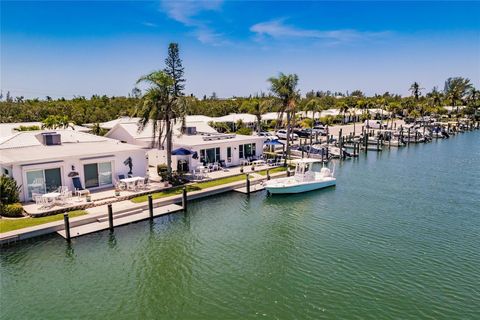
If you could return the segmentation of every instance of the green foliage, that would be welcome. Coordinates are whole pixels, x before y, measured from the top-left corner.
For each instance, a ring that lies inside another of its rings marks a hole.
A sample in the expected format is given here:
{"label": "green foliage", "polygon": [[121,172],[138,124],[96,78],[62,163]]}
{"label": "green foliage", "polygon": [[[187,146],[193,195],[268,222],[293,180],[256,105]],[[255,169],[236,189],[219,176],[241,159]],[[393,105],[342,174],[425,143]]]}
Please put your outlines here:
{"label": "green foliage", "polygon": [[10,204],[14,203],[19,202],[19,196],[20,186],[18,186],[16,180],[8,176],[4,175],[0,175],[0,203],[5,204]]}
{"label": "green foliage", "polygon": [[227,133],[231,132],[231,128],[230,127],[227,123],[223,122],[209,122],[209,125],[215,129],[217,131],[221,133]]}
{"label": "green foliage", "polygon": [[168,172],[168,168],[166,164],[158,164],[157,167],[157,173],[161,178],[162,176],[162,175],[167,173]]}
{"label": "green foliage", "polygon": [[70,121],[67,115],[50,115],[42,121],[42,128],[51,129],[55,129],[68,128],[70,125]]}
{"label": "green foliage", "polygon": [[6,204],[0,205],[1,215],[7,217],[19,217],[23,216],[23,208],[21,204],[22,203],[14,203],[10,204]]}
{"label": "green foliage", "polygon": [[329,115],[328,116],[322,117],[320,118],[320,122],[324,124],[324,125],[328,125],[330,126],[334,124],[334,117]]}
{"label": "green foliage", "polygon": [[313,126],[313,120],[310,118],[305,118],[301,123],[300,125],[304,128],[312,128]]}
{"label": "green foliage", "polygon": [[37,125],[27,126],[20,125],[19,127],[14,129],[14,130],[19,131],[34,131],[42,129],[38,126]]}
{"label": "green foliage", "polygon": [[236,132],[237,134],[242,135],[250,135],[252,134],[252,130],[251,128],[243,127],[241,128],[239,128]]}

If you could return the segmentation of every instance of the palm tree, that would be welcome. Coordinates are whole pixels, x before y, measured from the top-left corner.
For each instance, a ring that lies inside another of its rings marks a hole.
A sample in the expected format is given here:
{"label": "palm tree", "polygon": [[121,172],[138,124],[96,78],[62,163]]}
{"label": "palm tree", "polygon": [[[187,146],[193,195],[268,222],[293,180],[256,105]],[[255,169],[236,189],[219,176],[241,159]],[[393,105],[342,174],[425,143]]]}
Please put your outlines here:
{"label": "palm tree", "polygon": [[313,129],[315,125],[315,113],[321,111],[321,107],[320,99],[316,97],[312,97],[305,105],[305,109],[308,113],[308,111],[312,112],[311,132],[310,133],[310,146],[312,145],[313,141]]}
{"label": "palm tree", "polygon": [[272,77],[268,79],[271,85],[270,90],[280,101],[280,106],[279,113],[280,119],[283,118],[283,114],[286,113],[287,117],[287,155],[285,159],[285,167],[287,159],[290,157],[290,140],[291,122],[292,116],[295,117],[296,101],[299,96],[299,90],[297,89],[298,81],[298,76],[295,74],[291,74],[287,75],[283,73],[279,73],[278,77]]}
{"label": "palm tree", "polygon": [[409,91],[411,91],[413,96],[414,96],[416,102],[417,101],[418,103],[419,97],[421,94],[421,90],[424,90],[424,88],[421,88],[419,83],[415,82],[411,85]]}
{"label": "palm tree", "polygon": [[339,110],[343,115],[342,124],[345,124],[345,115],[347,111],[348,113],[349,107],[345,102],[340,102],[339,106]]}
{"label": "palm tree", "polygon": [[[462,103],[465,97],[467,92],[473,87],[469,79],[460,77],[455,77],[453,78],[448,78],[445,84],[444,88],[444,92],[446,96],[451,102],[453,108],[458,105],[455,103],[459,102]],[[458,115],[458,106],[456,111]]]}
{"label": "palm tree", "polygon": [[269,100],[257,98],[249,98],[251,99],[245,101],[242,106],[242,109],[244,109],[249,113],[255,115],[257,120],[257,133],[261,133],[261,122],[262,118],[261,117],[263,113],[267,112],[270,107],[271,103],[271,101]]}
{"label": "palm tree", "polygon": [[167,154],[167,173],[169,177],[172,171],[171,163],[172,141],[172,124],[175,120],[174,103],[175,99],[171,93],[174,82],[172,78],[163,71],[155,71],[151,73],[143,76],[138,79],[137,83],[146,83],[150,85],[143,96],[142,103],[138,111],[140,118],[138,125],[138,129],[141,133],[150,122],[152,126],[152,148],[156,145],[159,149],[163,149],[165,140],[167,146],[166,150]]}

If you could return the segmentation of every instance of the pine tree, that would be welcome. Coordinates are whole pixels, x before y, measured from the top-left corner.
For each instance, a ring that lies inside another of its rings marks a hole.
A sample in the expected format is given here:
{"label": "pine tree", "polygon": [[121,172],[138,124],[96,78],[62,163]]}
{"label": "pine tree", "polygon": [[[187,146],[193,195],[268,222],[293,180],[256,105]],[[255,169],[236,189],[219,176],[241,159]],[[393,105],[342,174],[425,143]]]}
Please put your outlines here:
{"label": "pine tree", "polygon": [[165,60],[166,68],[165,66],[164,72],[170,76],[174,80],[174,84],[172,87],[172,95],[175,97],[183,96],[184,85],[185,79],[183,78],[184,70],[179,54],[179,48],[177,43],[170,43],[169,45],[167,58]]}

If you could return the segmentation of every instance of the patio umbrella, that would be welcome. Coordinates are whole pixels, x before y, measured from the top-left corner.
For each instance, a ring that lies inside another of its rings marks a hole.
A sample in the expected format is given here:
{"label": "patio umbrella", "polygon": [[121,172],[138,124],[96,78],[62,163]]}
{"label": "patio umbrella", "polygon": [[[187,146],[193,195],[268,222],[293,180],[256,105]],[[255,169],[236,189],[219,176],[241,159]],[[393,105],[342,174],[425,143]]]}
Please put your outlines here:
{"label": "patio umbrella", "polygon": [[177,148],[179,149],[172,150],[172,155],[190,155],[194,153],[192,152],[191,151],[184,148]]}
{"label": "patio umbrella", "polygon": [[277,140],[271,140],[267,141],[263,144],[271,146],[279,145],[283,145],[285,144]]}

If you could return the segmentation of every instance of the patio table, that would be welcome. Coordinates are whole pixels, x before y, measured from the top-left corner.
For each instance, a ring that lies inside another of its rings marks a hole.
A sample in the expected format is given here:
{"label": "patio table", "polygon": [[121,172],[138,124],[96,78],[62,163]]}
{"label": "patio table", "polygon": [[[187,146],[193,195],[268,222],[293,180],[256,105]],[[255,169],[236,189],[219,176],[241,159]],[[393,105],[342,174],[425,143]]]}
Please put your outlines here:
{"label": "patio table", "polygon": [[127,189],[134,189],[135,185],[136,182],[139,181],[144,180],[144,177],[140,177],[136,176],[138,177],[134,177],[121,179],[119,180],[127,185]]}
{"label": "patio table", "polygon": [[264,165],[267,163],[263,160],[256,160],[252,162],[254,165]]}
{"label": "patio table", "polygon": [[42,195],[42,198],[46,199],[48,203],[49,202],[54,203],[56,199],[57,200],[60,197],[61,193],[57,192],[51,192]]}

